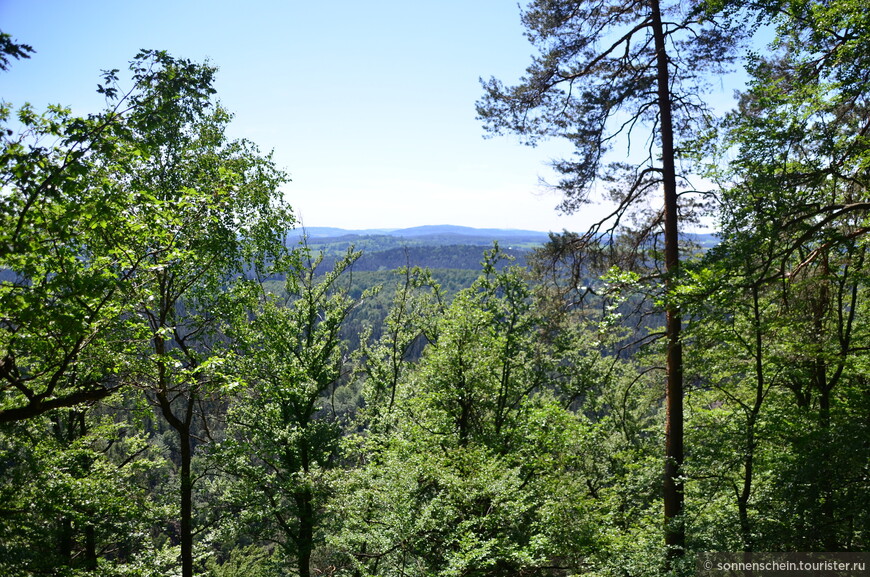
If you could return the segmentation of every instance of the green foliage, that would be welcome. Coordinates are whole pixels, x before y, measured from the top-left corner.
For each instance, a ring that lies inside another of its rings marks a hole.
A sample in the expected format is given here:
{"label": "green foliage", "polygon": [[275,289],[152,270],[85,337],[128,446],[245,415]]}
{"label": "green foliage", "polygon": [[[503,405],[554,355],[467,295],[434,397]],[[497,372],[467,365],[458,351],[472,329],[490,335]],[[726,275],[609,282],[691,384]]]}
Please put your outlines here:
{"label": "green foliage", "polygon": [[117,421],[107,414],[99,415],[71,409],[4,428],[0,437],[0,495],[3,503],[0,527],[0,568],[4,575],[16,576],[46,573],[69,575],[160,575],[171,566],[160,547],[151,538],[151,528],[164,515],[150,490],[159,478],[162,465],[158,455],[149,448],[146,438],[129,424]]}
{"label": "green foliage", "polygon": [[[867,388],[863,376],[865,332],[853,322],[865,310],[866,274],[862,249],[854,246],[847,252],[825,251],[823,266],[805,264],[784,283],[771,269],[771,258],[757,243],[748,251],[741,236],[735,235],[693,276],[699,301],[692,306],[698,318],[689,331],[697,352],[689,357],[697,388],[689,398],[693,409],[688,437],[693,455],[689,478],[697,478],[697,491],[711,502],[700,514],[696,533],[706,549],[767,550],[784,547],[805,550],[852,548],[863,539],[863,531],[853,529],[864,511],[845,504],[846,494],[857,503],[866,502],[868,492],[854,489],[862,483],[849,472],[852,458],[866,459],[866,447],[838,435],[862,423],[852,420],[856,391]],[[810,526],[827,528],[821,532],[809,530]]]}
{"label": "green foliage", "polygon": [[193,458],[200,429],[209,437],[212,416],[204,414],[203,406],[216,406],[221,394],[226,352],[220,322],[238,306],[232,302],[238,293],[231,289],[249,274],[264,276],[274,267],[287,267],[290,257],[283,244],[284,233],[293,222],[291,211],[282,201],[279,187],[287,177],[249,142],[228,140],[225,134],[231,116],[212,100],[215,68],[152,51],[142,51],[130,65],[138,89],[130,95],[131,112],[124,138],[140,151],[128,163],[119,187],[131,196],[125,219],[135,231],[118,246],[128,260],[141,266],[126,288],[132,317],[146,337],[140,339],[134,361],[134,380],[175,434],[178,511],[182,576],[192,577],[194,570],[194,488]]}
{"label": "green foliage", "polygon": [[[3,236],[0,261],[4,274],[0,294],[4,315],[0,329],[0,342],[3,358],[0,421],[10,421],[35,415],[55,407],[102,398],[117,387],[117,365],[104,353],[109,344],[106,334],[112,331],[126,331],[121,315],[125,300],[121,286],[139,266],[126,260],[123,250],[114,243],[117,238],[126,238],[131,230],[122,214],[130,207],[128,195],[103,178],[100,164],[123,161],[126,154],[111,133],[114,127],[108,118],[73,119],[67,110],[54,107],[41,116],[26,106],[17,114],[24,131],[18,136],[6,131],[1,139],[4,194],[0,202]],[[96,351],[89,363],[77,363],[89,349]],[[102,158],[95,158],[95,148],[101,149]],[[3,121],[8,120],[9,110],[4,108]],[[43,140],[58,142],[46,147]]]}
{"label": "green foliage", "polygon": [[[401,279],[392,289],[392,304],[383,316],[378,334],[374,332],[375,323],[369,324],[361,335],[357,356],[360,366],[358,370],[365,378],[365,405],[360,414],[366,421],[367,426],[377,430],[382,425],[389,426],[389,417],[394,407],[399,386],[418,359],[424,346],[438,338],[437,320],[443,312],[446,302],[446,295],[430,270],[404,268],[397,272]],[[388,293],[385,289],[378,293]]]}
{"label": "green foliage", "polygon": [[250,545],[246,547],[235,547],[230,553],[229,558],[222,563],[218,563],[211,559],[208,565],[208,577],[278,577],[282,575],[279,555],[264,548],[256,545]]}
{"label": "green foliage", "polygon": [[348,438],[350,455],[363,465],[345,472],[335,510],[341,509],[344,520],[334,545],[346,554],[357,572],[367,575],[474,575],[557,574],[582,563],[584,553],[591,549],[596,533],[586,486],[575,477],[592,442],[591,425],[581,416],[567,411],[551,393],[559,362],[545,342],[535,341],[541,320],[535,317],[532,295],[518,269],[496,270],[497,250],[485,259],[483,275],[469,288],[459,293],[426,333],[429,343],[418,365],[407,365],[400,351],[422,327],[400,322],[414,305],[428,302],[401,296],[389,321],[402,330],[386,334],[378,347],[382,354],[369,357],[377,369],[367,371],[367,415],[372,421],[365,436]]}
{"label": "green foliage", "polygon": [[[416,266],[429,269],[448,269],[478,272],[480,259],[492,240],[483,245],[483,239],[476,239],[474,244],[458,244],[455,239],[440,239],[436,237],[407,238],[399,237],[354,237],[348,240],[334,241],[330,239],[311,239],[306,242],[314,251],[325,253],[324,265],[331,266],[335,260],[339,260],[348,247],[355,247],[363,253],[354,268],[359,272],[396,270],[406,266]],[[503,251],[520,260],[529,254],[529,249],[539,245],[528,243],[516,244],[511,240],[512,247]]]}
{"label": "green foliage", "polygon": [[863,483],[847,472],[852,458],[867,459],[866,447],[838,436],[860,422],[850,420],[856,400],[867,393],[863,372],[867,334],[859,320],[866,310],[866,89],[867,79],[853,73],[867,58],[860,46],[863,32],[853,26],[866,20],[865,10],[850,2],[792,4],[772,13],[778,29],[778,50],[766,57],[755,55],[751,61],[752,83],[727,123],[723,145],[733,160],[722,195],[721,225],[723,241],[694,275],[684,294],[697,318],[691,336],[699,342],[694,361],[701,390],[692,397],[698,408],[697,463],[691,474],[699,478],[699,491],[728,513],[706,514],[700,532],[708,547],[766,550],[853,550],[866,540],[862,509],[845,504],[846,497],[865,504],[868,491],[854,489]]}

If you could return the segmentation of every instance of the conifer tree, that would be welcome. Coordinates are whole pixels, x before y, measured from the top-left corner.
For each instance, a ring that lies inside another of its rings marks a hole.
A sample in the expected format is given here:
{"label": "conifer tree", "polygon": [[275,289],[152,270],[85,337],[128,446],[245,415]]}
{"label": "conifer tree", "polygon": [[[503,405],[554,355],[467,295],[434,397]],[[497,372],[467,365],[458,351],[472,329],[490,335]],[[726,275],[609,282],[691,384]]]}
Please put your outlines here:
{"label": "conifer tree", "polygon": [[[515,133],[532,145],[544,137],[566,138],[576,147],[573,158],[555,161],[553,166],[563,177],[556,187],[565,195],[559,209],[571,214],[595,199],[596,182],[611,183],[610,200],[615,201],[614,211],[568,245],[573,250],[585,251],[600,243],[604,231],[613,241],[626,221],[645,213],[648,219],[640,225],[639,243],[664,239],[664,294],[672,292],[680,270],[679,240],[681,209],[677,197],[685,184],[678,173],[680,143],[701,128],[698,121],[709,117],[703,98],[705,72],[720,73],[736,58],[734,48],[741,35],[715,18],[704,4],[647,0],[642,2],[554,0],[535,0],[522,13],[528,37],[539,51],[517,86],[507,87],[494,78],[484,83],[486,93],[477,110],[490,134]],[[669,557],[683,554],[685,535],[681,519],[683,508],[683,484],[680,471],[683,461],[683,380],[680,309],[672,300],[665,299],[667,354],[667,408],[664,488],[665,539]],[[608,152],[620,141],[631,151],[640,136],[647,148],[635,162],[605,164]],[[654,209],[648,210],[651,196],[664,195]]]}

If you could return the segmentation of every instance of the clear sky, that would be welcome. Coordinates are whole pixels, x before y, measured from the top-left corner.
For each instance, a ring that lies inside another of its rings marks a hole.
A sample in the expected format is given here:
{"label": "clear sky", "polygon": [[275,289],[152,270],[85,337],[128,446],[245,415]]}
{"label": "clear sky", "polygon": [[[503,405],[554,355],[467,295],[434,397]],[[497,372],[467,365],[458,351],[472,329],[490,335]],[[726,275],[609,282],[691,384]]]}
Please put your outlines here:
{"label": "clear sky", "polygon": [[219,100],[235,115],[230,135],[251,139],[265,151],[274,150],[276,162],[292,176],[284,194],[306,226],[334,226],[346,228],[397,228],[436,224],[540,230],[584,229],[594,213],[560,216],[555,209],[559,197],[539,184],[539,178],[554,180],[547,161],[568,151],[564,143],[554,142],[530,149],[511,136],[485,140],[474,102],[483,94],[478,79],[495,76],[511,84],[523,73],[533,51],[524,36],[515,0],[335,0],[328,2],[289,0],[154,0],[147,2],[120,0],[0,0],[0,29],[37,50],[30,60],[13,62],[11,71],[0,75],[0,98],[17,105],[27,101],[40,109],[49,103],[68,105],[81,114],[98,110],[103,102],[95,91],[101,69],[124,69],[140,48],[163,49],[178,57],[209,61],[219,67],[217,86]]}

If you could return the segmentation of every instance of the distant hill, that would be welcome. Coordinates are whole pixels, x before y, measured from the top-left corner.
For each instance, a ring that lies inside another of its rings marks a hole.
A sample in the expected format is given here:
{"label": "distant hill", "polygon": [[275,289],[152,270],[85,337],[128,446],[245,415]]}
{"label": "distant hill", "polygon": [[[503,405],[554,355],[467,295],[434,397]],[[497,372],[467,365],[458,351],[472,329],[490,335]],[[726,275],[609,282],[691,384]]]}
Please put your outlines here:
{"label": "distant hill", "polygon": [[545,232],[513,229],[499,229],[489,228],[481,229],[469,227],[449,225],[429,225],[395,230],[389,233],[393,236],[410,237],[441,236],[451,236],[494,239],[536,239],[544,242],[549,238],[549,234]]}
{"label": "distant hill", "polygon": [[400,239],[412,240],[416,243],[441,245],[448,244],[460,244],[487,245],[495,241],[539,245],[547,242],[550,234],[546,232],[510,229],[477,228],[451,225],[429,225],[416,227],[399,229],[372,229],[352,230],[330,227],[308,227],[292,230],[291,237],[300,238],[304,233],[312,243],[319,244],[333,240],[347,240],[385,236]]}
{"label": "distant hill", "polygon": [[304,234],[313,239],[322,238],[350,236],[359,236],[388,235],[396,229],[356,229],[352,230],[333,227],[301,227],[292,231],[291,234],[297,237]]}
{"label": "distant hill", "polygon": [[436,225],[397,229],[374,229],[352,230],[330,227],[308,227],[291,231],[287,236],[291,243],[300,242],[304,236],[308,245],[314,252],[321,252],[325,254],[324,266],[328,267],[351,246],[364,253],[354,268],[358,271],[376,271],[389,270],[408,265],[425,267],[434,269],[479,270],[484,251],[490,248],[496,240],[504,252],[513,256],[518,264],[525,264],[525,258],[532,250],[545,244],[549,239],[549,233],[537,231],[506,229],[486,229],[449,225]]}
{"label": "distant hill", "polygon": [[[346,241],[376,237],[388,237],[417,241],[414,243],[439,245],[448,244],[490,244],[494,241],[536,245],[545,244],[549,239],[549,232],[515,229],[479,228],[451,225],[428,225],[416,227],[395,229],[347,229],[332,227],[308,227],[296,229],[289,234],[290,238],[299,239],[304,233],[315,245],[338,240]],[[711,233],[689,233],[686,237],[705,248],[710,248],[718,243],[718,235]]]}

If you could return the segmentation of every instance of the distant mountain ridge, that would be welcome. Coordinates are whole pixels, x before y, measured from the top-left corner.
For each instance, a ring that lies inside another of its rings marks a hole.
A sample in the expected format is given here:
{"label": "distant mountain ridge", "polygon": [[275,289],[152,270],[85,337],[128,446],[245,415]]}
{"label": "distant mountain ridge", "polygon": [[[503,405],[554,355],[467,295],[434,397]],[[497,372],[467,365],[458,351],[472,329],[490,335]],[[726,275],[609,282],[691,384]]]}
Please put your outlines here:
{"label": "distant mountain ridge", "polygon": [[415,227],[395,229],[345,229],[333,227],[301,227],[294,231],[299,237],[303,234],[307,235],[309,239],[336,238],[342,237],[387,236],[409,238],[453,236],[463,238],[478,238],[488,240],[512,239],[535,240],[546,242],[549,238],[548,232],[512,229],[480,228],[452,225],[425,225]]}
{"label": "distant mountain ridge", "polygon": [[[415,227],[395,229],[346,229],[334,227],[301,227],[290,232],[287,236],[292,239],[301,239],[303,235],[307,237],[310,244],[316,244],[342,242],[366,244],[374,240],[379,246],[388,239],[403,245],[407,242],[414,244],[437,245],[491,245],[493,241],[522,246],[528,249],[548,243],[550,236],[549,232],[515,229],[480,228],[452,225],[425,225]],[[706,250],[718,244],[720,238],[714,233],[687,233],[685,237]]]}

